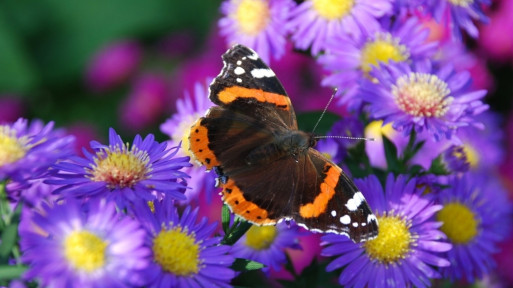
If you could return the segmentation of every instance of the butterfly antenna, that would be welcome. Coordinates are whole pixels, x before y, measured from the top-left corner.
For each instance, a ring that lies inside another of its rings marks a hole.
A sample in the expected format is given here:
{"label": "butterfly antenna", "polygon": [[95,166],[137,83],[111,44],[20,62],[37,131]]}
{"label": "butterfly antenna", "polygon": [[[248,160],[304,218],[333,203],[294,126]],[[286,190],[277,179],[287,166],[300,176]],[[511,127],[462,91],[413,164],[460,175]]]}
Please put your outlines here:
{"label": "butterfly antenna", "polygon": [[342,139],[357,140],[374,141],[375,141],[375,138],[358,137],[344,136],[331,135],[327,136],[316,136],[313,138],[318,139],[324,139],[328,138],[335,139]]}
{"label": "butterfly antenna", "polygon": [[313,134],[319,124],[321,120],[325,114],[329,106],[334,98],[335,95],[337,91],[337,88],[332,89],[334,90],[329,100],[317,122],[312,130],[311,134]]}

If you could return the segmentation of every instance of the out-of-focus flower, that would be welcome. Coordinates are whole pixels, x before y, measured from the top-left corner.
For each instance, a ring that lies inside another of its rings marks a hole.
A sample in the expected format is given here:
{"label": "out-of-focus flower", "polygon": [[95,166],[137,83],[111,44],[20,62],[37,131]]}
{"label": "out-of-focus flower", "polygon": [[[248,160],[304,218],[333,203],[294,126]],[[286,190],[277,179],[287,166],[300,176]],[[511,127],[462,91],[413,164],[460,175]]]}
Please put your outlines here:
{"label": "out-of-focus flower", "polygon": [[446,139],[451,139],[458,143],[456,132],[460,127],[471,126],[483,127],[476,121],[475,116],[488,109],[488,105],[482,104],[481,99],[486,95],[486,90],[469,91],[468,86],[470,79],[469,73],[457,73],[453,71],[452,66],[447,65],[434,72],[430,62],[423,61],[412,67],[404,63],[396,63],[385,66],[381,65],[379,69],[371,70],[371,76],[377,79],[377,83],[365,78],[361,88],[361,98],[370,104],[368,108],[373,119],[383,119],[384,124],[392,123],[393,128],[408,135],[412,129],[420,133],[425,130],[437,140]]}
{"label": "out-of-focus flower", "polygon": [[66,158],[73,154],[73,145],[74,137],[68,136],[61,130],[54,130],[54,122],[44,125],[42,121],[34,120],[30,124],[28,120],[20,118],[15,123],[0,125],[0,180],[9,180],[9,185],[7,189],[8,194],[12,194],[13,200],[17,200],[18,191],[30,187],[30,180],[41,178],[47,174],[49,168],[59,160]]}
{"label": "out-of-focus flower", "polygon": [[191,31],[184,31],[180,32],[174,33],[165,37],[159,42],[157,47],[159,52],[165,57],[174,59],[177,58],[182,58],[186,55],[190,55],[194,51],[196,50],[197,39],[195,38],[195,34]]}
{"label": "out-of-focus flower", "polygon": [[92,58],[87,68],[86,75],[86,82],[91,89],[97,91],[103,91],[111,88],[121,83],[129,78],[135,71],[141,62],[142,54],[142,49],[138,43],[130,40],[125,40],[123,41],[113,42],[100,49]]}
{"label": "out-of-focus flower", "polygon": [[90,199],[95,198],[105,198],[116,202],[119,208],[125,208],[138,201],[149,201],[163,198],[169,201],[173,199],[185,200],[184,192],[186,188],[186,184],[184,178],[189,177],[179,169],[190,166],[188,157],[175,157],[179,147],[167,148],[167,143],[159,143],[154,140],[154,136],[150,134],[143,139],[138,134],[134,139],[133,144],[124,143],[120,136],[111,128],[109,132],[109,145],[104,145],[94,141],[90,142],[93,154],[84,150],[85,157],[70,157],[68,161],[57,163],[54,167],[53,176],[58,179],[50,179],[45,182],[62,186],[53,192],[67,197]]}
{"label": "out-of-focus flower", "polygon": [[299,227],[294,224],[282,222],[274,226],[259,226],[253,225],[240,240],[233,245],[231,252],[235,257],[253,260],[268,266],[265,270],[273,269],[274,270],[280,270],[285,262],[286,263],[285,249],[287,248],[300,249],[298,238],[301,234]]}
{"label": "out-of-focus flower", "polygon": [[337,88],[337,94],[340,98],[339,103],[343,105],[349,105],[349,109],[356,110],[360,108],[362,101],[358,94],[360,85],[360,79],[368,76],[372,68],[377,66],[381,63],[386,64],[392,62],[411,63],[432,56],[436,51],[437,42],[425,42],[429,31],[421,26],[416,18],[410,18],[404,22],[396,21],[391,27],[383,28],[379,27],[371,33],[362,32],[362,36],[356,39],[343,35],[336,35],[326,41],[326,52],[317,59],[331,73],[322,81],[322,85]]}
{"label": "out-of-focus flower", "polygon": [[26,210],[23,215],[19,230],[23,262],[27,263],[29,268],[23,277],[28,279],[39,280],[43,286],[52,287],[116,287],[136,285],[141,286],[146,282],[141,272],[149,265],[148,256],[150,252],[144,245],[145,232],[135,220],[117,213],[114,203],[105,201],[89,202],[86,207],[82,207],[77,201],[67,200],[65,202],[51,206],[46,204],[39,210]]}
{"label": "out-of-focus flower", "polygon": [[75,136],[75,154],[82,155],[82,149],[87,146],[92,140],[97,139],[99,136],[95,126],[89,123],[83,122],[77,122],[67,126],[67,130],[68,134]]}
{"label": "out-of-focus flower", "polygon": [[294,1],[290,0],[227,0],[221,4],[221,11],[225,16],[219,20],[220,33],[227,38],[229,45],[238,44],[242,44],[254,49],[265,62],[269,63],[271,58],[276,59],[280,59],[285,52],[286,39],[285,38],[289,32],[286,24],[289,17],[290,11],[295,5]]}
{"label": "out-of-focus flower", "polygon": [[168,84],[165,78],[162,76],[154,74],[146,74],[137,79],[134,83],[132,90],[121,106],[119,112],[120,121],[123,125],[126,128],[133,131],[138,131],[156,123],[160,118],[164,112],[165,108],[168,104]]}
{"label": "out-of-focus flower", "polygon": [[[495,191],[494,186],[489,186],[486,182],[491,180],[487,177],[467,173],[462,177],[452,176],[447,184],[449,188],[444,190],[437,194],[437,199],[443,207],[436,215],[437,220],[443,222],[441,229],[447,236],[449,241],[453,244],[453,250],[446,252],[451,265],[442,269],[443,275],[453,280],[462,279],[472,282],[477,278],[481,278],[489,273],[495,265],[492,254],[497,252],[497,243],[504,238],[504,232],[500,230],[511,223],[511,204],[506,199],[504,191]],[[504,226],[503,221],[507,221]]]}
{"label": "out-of-focus flower", "polygon": [[24,106],[21,100],[14,95],[10,95],[2,94],[0,97],[0,124],[8,123],[16,121],[19,118],[23,116],[24,110]]}
{"label": "out-of-focus flower", "polygon": [[495,60],[503,61],[508,59],[513,60],[513,37],[507,37],[505,34],[506,31],[512,31],[513,27],[513,17],[511,17],[513,10],[513,1],[496,1],[495,5],[497,6],[495,11],[490,12],[490,23],[480,26],[480,36],[478,40],[480,46],[487,56]]}
{"label": "out-of-focus flower", "polygon": [[297,48],[305,50],[311,48],[312,55],[316,55],[326,48],[327,42],[331,38],[342,35],[347,35],[352,38],[358,39],[362,36],[362,32],[367,35],[371,35],[375,31],[379,29],[379,23],[377,19],[392,11],[392,5],[390,0],[368,0],[356,1],[334,0],[307,0],[302,3],[292,10],[291,17],[292,17],[287,25],[290,25],[292,30],[292,39]]}
{"label": "out-of-focus flower", "polygon": [[485,23],[489,21],[488,17],[483,13],[483,6],[489,5],[491,1],[489,0],[466,0],[462,1],[458,0],[427,0],[427,8],[431,15],[439,22],[451,29],[453,37],[457,39],[461,39],[461,34],[460,29],[465,30],[472,38],[477,38],[479,34],[477,27],[474,25],[473,20]]}
{"label": "out-of-focus flower", "polygon": [[198,221],[198,209],[191,210],[190,206],[186,207],[181,216],[177,212],[176,208],[154,200],[152,209],[146,205],[142,205],[135,210],[136,218],[142,223],[147,231],[146,244],[152,251],[152,261],[145,273],[149,282],[147,287],[230,287],[229,282],[235,276],[235,272],[229,268],[235,259],[229,252],[231,246],[220,245],[220,237],[211,237],[216,229],[217,223],[208,224],[205,217]]}
{"label": "out-of-focus flower", "polygon": [[[168,119],[160,126],[160,130],[169,136],[171,145],[177,145],[181,142],[181,147],[177,155],[190,156],[189,147],[189,142],[188,138],[190,128],[197,119],[204,116],[206,112],[213,104],[208,97],[208,83],[211,82],[207,80],[205,84],[197,83],[194,88],[194,92],[192,96],[186,91],[184,97],[177,100],[176,105],[177,111],[172,117]],[[204,166],[195,165],[184,170],[190,177],[188,184],[188,188],[185,193],[188,202],[193,201],[198,201],[198,198],[205,198],[209,204],[214,194],[216,173],[206,173]]]}
{"label": "out-of-focus flower", "polygon": [[451,245],[444,242],[445,235],[437,229],[442,225],[431,220],[436,211],[441,209],[441,205],[436,205],[430,200],[421,196],[414,179],[407,182],[407,176],[399,176],[395,179],[389,174],[384,189],[376,176],[373,175],[363,180],[355,180],[356,184],[366,196],[370,205],[379,222],[379,233],[377,237],[364,243],[354,243],[349,238],[339,235],[329,234],[322,237],[324,248],[322,252],[323,256],[337,257],[326,268],[330,271],[344,267],[339,278],[339,283],[347,287],[427,287],[431,284],[430,279],[442,277],[436,268],[449,266],[449,262],[441,254],[451,249]]}
{"label": "out-of-focus flower", "polygon": [[453,173],[461,172],[465,172],[469,170],[470,164],[467,158],[467,155],[463,146],[452,145],[442,153],[442,161],[445,167],[446,171]]}

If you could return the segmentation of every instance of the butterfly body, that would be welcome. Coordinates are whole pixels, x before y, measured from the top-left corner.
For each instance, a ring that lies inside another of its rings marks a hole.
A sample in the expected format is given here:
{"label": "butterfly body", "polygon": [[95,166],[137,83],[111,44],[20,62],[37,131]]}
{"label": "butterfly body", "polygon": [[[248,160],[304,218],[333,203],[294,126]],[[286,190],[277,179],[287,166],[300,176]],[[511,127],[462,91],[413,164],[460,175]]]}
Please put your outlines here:
{"label": "butterfly body", "polygon": [[241,45],[235,45],[223,55],[224,67],[220,74],[215,78],[210,87],[210,100],[219,106],[213,107],[191,127],[189,137],[191,154],[195,160],[218,173],[218,184],[223,189],[222,198],[234,213],[258,225],[270,225],[286,219],[293,219],[299,224],[313,231],[332,232],[348,235],[352,240],[358,242],[370,239],[377,235],[377,221],[367,204],[362,194],[341,169],[314,149],[316,142],[315,137],[310,133],[298,130],[296,117],[290,100],[274,73],[258,56],[254,51]]}

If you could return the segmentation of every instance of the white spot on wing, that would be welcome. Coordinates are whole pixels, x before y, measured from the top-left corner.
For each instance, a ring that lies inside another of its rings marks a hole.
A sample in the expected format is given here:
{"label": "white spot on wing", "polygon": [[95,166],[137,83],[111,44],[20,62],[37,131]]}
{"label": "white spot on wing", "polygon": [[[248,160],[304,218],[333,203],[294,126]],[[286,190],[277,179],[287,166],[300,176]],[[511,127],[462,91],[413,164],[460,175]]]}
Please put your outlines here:
{"label": "white spot on wing", "polygon": [[356,228],[357,226],[358,228],[358,223],[357,222],[353,222],[352,225],[352,226]]}
{"label": "white spot on wing", "polygon": [[236,80],[238,83],[242,83],[242,82],[241,78],[236,78]]}
{"label": "white spot on wing", "polygon": [[377,219],[375,215],[373,214],[371,214],[367,216],[367,223],[369,223],[373,221],[377,222]]}
{"label": "white spot on wing", "polygon": [[245,70],[241,67],[237,67],[234,69],[234,73],[237,75],[240,75],[245,73]]}
{"label": "white spot on wing", "polygon": [[331,214],[334,218],[337,214],[338,213],[334,210],[333,211],[332,209]]}
{"label": "white spot on wing", "polygon": [[239,59],[236,63],[237,65],[241,65],[242,63]]}
{"label": "white spot on wing", "polygon": [[253,69],[251,72],[252,76],[256,78],[270,77],[274,77],[275,75],[275,74],[272,70],[263,68],[258,68],[260,69]]}
{"label": "white spot on wing", "polygon": [[252,60],[257,60],[259,58],[257,54],[255,53],[251,54],[253,55],[248,55],[248,58]]}
{"label": "white spot on wing", "polygon": [[340,218],[340,222],[345,225],[348,225],[351,221],[351,219],[349,215],[345,215],[341,217]]}
{"label": "white spot on wing", "polygon": [[351,199],[349,199],[345,205],[351,211],[356,211],[361,204],[361,203],[365,201],[365,198],[364,198],[362,193],[360,192],[356,192]]}

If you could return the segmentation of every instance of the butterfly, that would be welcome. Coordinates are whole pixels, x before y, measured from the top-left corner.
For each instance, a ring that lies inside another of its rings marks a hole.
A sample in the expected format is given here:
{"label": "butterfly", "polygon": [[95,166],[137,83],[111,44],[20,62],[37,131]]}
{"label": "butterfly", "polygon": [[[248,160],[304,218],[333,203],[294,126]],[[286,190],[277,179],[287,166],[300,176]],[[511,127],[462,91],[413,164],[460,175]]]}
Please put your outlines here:
{"label": "butterfly", "polygon": [[294,220],[297,224],[315,232],[330,232],[347,235],[355,242],[365,241],[376,237],[378,232],[378,223],[363,195],[341,168],[315,150],[316,138],[312,134],[298,130],[297,120],[290,99],[275,74],[259,57],[255,51],[242,45],[235,45],[222,56],[224,66],[219,74],[210,85],[209,99],[217,105],[211,108],[191,126],[189,133],[189,149],[193,159],[205,166],[209,170],[214,169],[218,175],[218,186],[222,188],[222,198],[232,212],[257,225],[272,225],[284,220]]}

